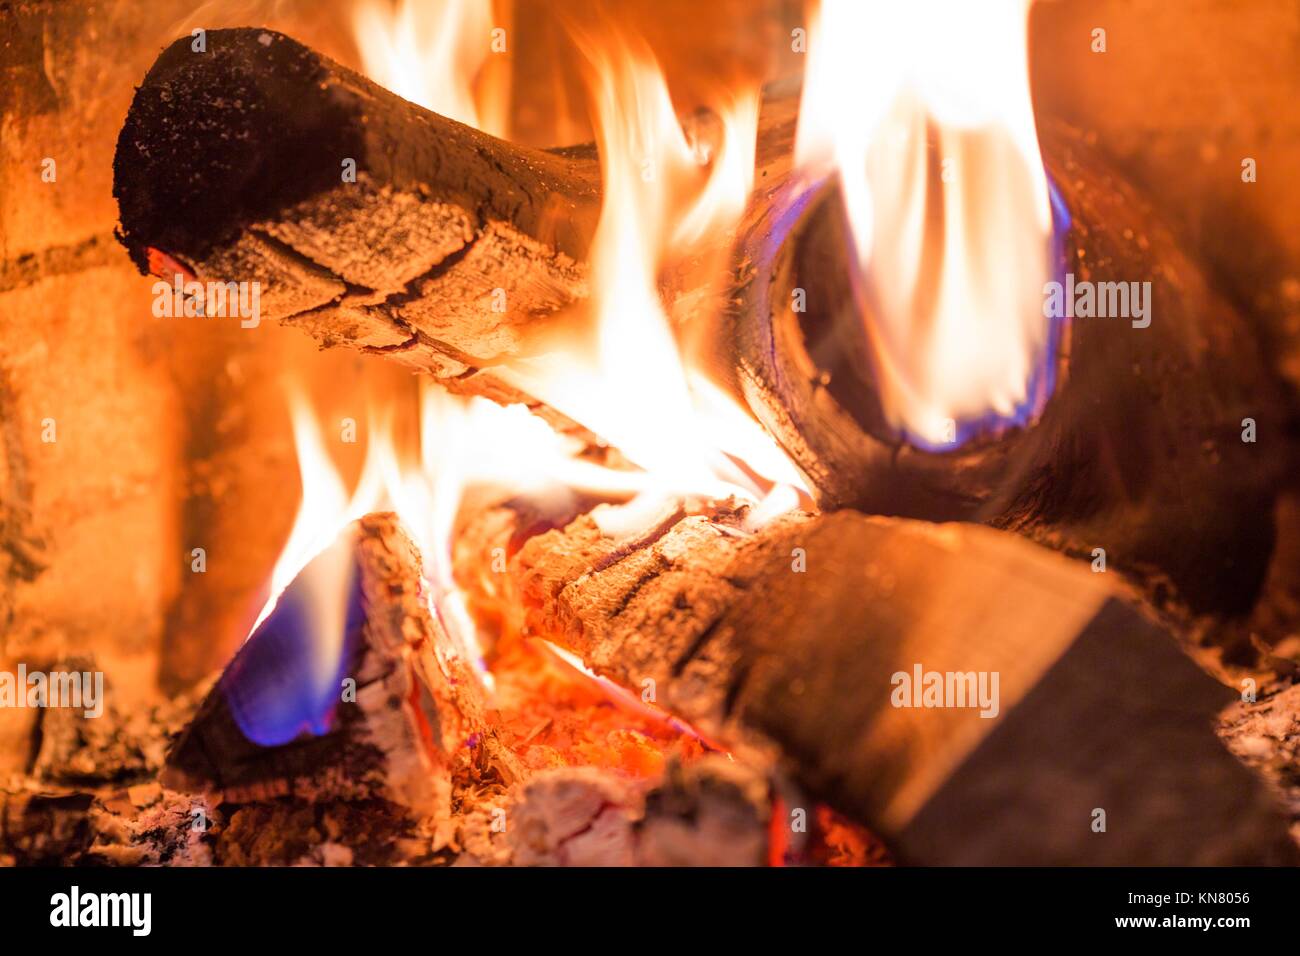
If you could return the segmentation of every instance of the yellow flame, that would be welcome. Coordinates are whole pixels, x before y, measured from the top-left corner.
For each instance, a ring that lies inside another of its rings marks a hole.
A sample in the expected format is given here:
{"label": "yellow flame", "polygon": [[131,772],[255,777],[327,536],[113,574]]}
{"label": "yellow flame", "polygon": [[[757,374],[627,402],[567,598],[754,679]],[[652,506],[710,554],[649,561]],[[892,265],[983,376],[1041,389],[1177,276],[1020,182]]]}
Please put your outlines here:
{"label": "yellow flame", "polygon": [[[1028,0],[908,0],[824,0],[810,34],[809,60],[801,106],[796,153],[798,165],[816,174],[838,173],[862,274],[871,288],[865,319],[883,410],[892,423],[938,445],[950,437],[952,423],[993,413],[1009,418],[1026,399],[1030,374],[1043,359],[1049,327],[1042,310],[1042,289],[1050,274],[1051,210],[1031,104],[1026,49]],[[929,134],[938,148],[933,155],[926,146]]]}
{"label": "yellow flame", "polygon": [[[578,38],[586,56],[602,164],[604,202],[591,256],[598,335],[594,354],[580,342],[499,373],[520,388],[588,428],[645,471],[637,476],[580,466],[554,467],[550,476],[570,486],[633,491],[642,498],[638,513],[646,512],[649,501],[684,494],[718,498],[736,495],[758,501],[775,485],[786,484],[807,491],[802,476],[767,433],[728,395],[686,364],[659,297],[657,277],[671,256],[725,245],[752,189],[759,104],[758,90],[722,90],[715,108],[717,135],[708,139],[687,135],[675,111],[661,70],[645,48],[616,35]],[[354,24],[370,77],[433,110],[480,125],[472,107],[472,79],[482,68],[492,11],[488,2],[381,5],[378,0],[360,0]],[[516,458],[513,480],[520,480]]]}
{"label": "yellow flame", "polygon": [[493,9],[490,0],[384,0],[362,0],[353,8],[353,26],[367,76],[408,100],[444,116],[499,136],[505,130],[504,100],[495,87],[485,84],[475,87],[492,51]]}
{"label": "yellow flame", "polygon": [[[342,647],[352,561],[349,525],[369,512],[393,509],[421,552],[431,611],[441,620],[451,642],[438,650],[451,650],[483,667],[475,628],[452,572],[453,527],[464,490],[473,484],[496,484],[544,498],[547,493],[569,487],[632,496],[649,486],[647,475],[610,469],[573,457],[581,449],[576,440],[560,435],[522,406],[503,407],[484,399],[464,400],[429,384],[423,389],[420,408],[420,454],[403,462],[392,436],[391,415],[372,416],[364,466],[351,495],[328,450],[321,425],[301,389],[289,389],[289,403],[302,486],[301,502],[293,528],[271,575],[271,594],[249,634],[271,614],[284,590],[297,578],[311,612],[317,664],[328,674]],[[311,575],[299,577],[309,563],[326,555]]]}
{"label": "yellow flame", "polygon": [[[591,254],[597,334],[594,356],[578,350],[558,351],[506,373],[519,387],[590,429],[647,472],[651,483],[641,494],[659,501],[684,493],[719,498],[736,495],[758,501],[774,482],[804,487],[802,477],[769,435],[724,392],[686,364],[660,299],[656,278],[671,256],[683,256],[701,242],[726,245],[752,187],[758,107],[757,91],[727,98],[717,109],[720,130],[717,148],[705,152],[688,138],[674,110],[663,75],[649,53],[617,37],[604,45],[586,41],[601,162],[604,200]],[[734,464],[739,459],[769,482],[764,488]],[[642,517],[649,510],[644,499],[628,512]],[[606,531],[620,531],[614,518],[604,511]],[[701,155],[712,158],[707,167],[700,164]]]}
{"label": "yellow flame", "polygon": [[[314,557],[326,551],[338,538],[348,524],[372,510],[377,497],[377,489],[371,477],[365,475],[352,495],[347,494],[346,485],[327,452],[320,425],[304,392],[295,383],[288,386],[288,398],[302,491],[299,510],[289,537],[272,570],[269,596],[254,624],[253,630],[265,620],[274,609],[280,595]],[[340,613],[337,622],[341,640],[342,617]],[[343,601],[347,599],[346,590],[341,588]]]}

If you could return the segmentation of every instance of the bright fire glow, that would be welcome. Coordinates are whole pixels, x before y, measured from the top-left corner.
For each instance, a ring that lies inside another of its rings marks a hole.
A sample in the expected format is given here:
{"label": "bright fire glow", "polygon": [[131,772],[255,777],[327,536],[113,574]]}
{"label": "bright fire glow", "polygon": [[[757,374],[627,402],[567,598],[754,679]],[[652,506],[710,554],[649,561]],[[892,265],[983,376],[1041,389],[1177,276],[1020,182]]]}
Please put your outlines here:
{"label": "bright fire glow", "polygon": [[[375,496],[372,482],[364,480],[350,497],[327,451],[319,424],[304,393],[297,386],[290,386],[288,396],[302,490],[299,511],[289,538],[274,567],[271,577],[271,595],[254,624],[254,629],[272,612],[278,597],[312,559],[333,544],[347,524],[369,512]],[[337,615],[341,626],[343,611]]]}
{"label": "bright fire glow", "polygon": [[[591,256],[598,335],[594,350],[579,342],[501,373],[523,390],[591,430],[645,472],[637,476],[606,471],[598,475],[575,462],[557,478],[569,486],[635,491],[640,499],[625,509],[602,509],[599,520],[612,534],[629,530],[658,503],[678,495],[759,500],[776,492],[761,513],[776,514],[776,504],[803,501],[790,488],[806,492],[805,480],[776,443],[732,398],[685,362],[659,297],[655,280],[671,255],[725,243],[744,209],[753,183],[759,100],[757,89],[719,91],[717,143],[695,142],[682,128],[660,69],[647,51],[619,36],[582,38],[600,146],[605,200]],[[376,81],[433,110],[492,131],[475,107],[471,80],[482,69],[491,18],[491,2],[445,1],[423,5],[401,0],[396,8],[379,0],[361,0],[354,22],[367,73]]]}
{"label": "bright fire glow", "polygon": [[439,114],[499,136],[504,131],[506,98],[495,86],[480,80],[491,51],[493,21],[491,0],[397,0],[362,0],[353,9],[353,26],[367,76],[406,99]]}
{"label": "bright fire glow", "polygon": [[1051,278],[1053,225],[1048,185],[1039,151],[1029,88],[1026,41],[1029,0],[824,0],[812,30],[797,141],[796,162],[813,177],[838,174],[863,280],[861,306],[884,415],[895,426],[926,447],[952,446],[972,424],[993,419],[1023,422],[1037,411],[1042,374],[1049,363],[1053,329],[1043,315],[1043,286]]}
{"label": "bright fire glow", "polygon": [[[758,107],[756,91],[730,96],[718,105],[719,144],[707,152],[689,140],[676,115],[662,74],[650,54],[617,38],[606,45],[586,43],[602,170],[604,201],[591,255],[597,330],[595,348],[555,351],[509,373],[516,385],[584,425],[646,471],[652,485],[624,517],[647,514],[647,498],[659,501],[687,494],[718,498],[735,495],[757,501],[776,485],[804,486],[802,477],[768,434],[719,388],[685,362],[659,296],[656,279],[670,258],[702,242],[725,243],[742,212],[752,186]],[[604,511],[601,525],[613,533],[632,529]],[[740,460],[766,481],[757,482],[735,463]],[[712,154],[707,167],[700,163],[701,154]]]}
{"label": "bright fire glow", "polygon": [[619,472],[574,458],[576,442],[557,433],[521,406],[503,407],[483,399],[463,400],[430,386],[423,389],[421,407],[421,446],[418,461],[400,461],[387,419],[372,420],[365,464],[351,496],[326,449],[321,426],[305,397],[297,389],[290,389],[290,407],[302,486],[301,505],[287,543],[273,570],[270,595],[252,630],[269,617],[285,589],[317,555],[336,555],[314,567],[310,579],[299,582],[310,589],[316,662],[328,680],[343,644],[351,558],[349,547],[337,545],[349,525],[369,512],[394,510],[421,552],[432,609],[462,653],[480,663],[474,627],[452,575],[451,552],[453,524],[464,488],[475,483],[506,485],[516,491],[544,495],[548,489],[573,488],[632,496],[646,488],[646,476],[636,472]]}

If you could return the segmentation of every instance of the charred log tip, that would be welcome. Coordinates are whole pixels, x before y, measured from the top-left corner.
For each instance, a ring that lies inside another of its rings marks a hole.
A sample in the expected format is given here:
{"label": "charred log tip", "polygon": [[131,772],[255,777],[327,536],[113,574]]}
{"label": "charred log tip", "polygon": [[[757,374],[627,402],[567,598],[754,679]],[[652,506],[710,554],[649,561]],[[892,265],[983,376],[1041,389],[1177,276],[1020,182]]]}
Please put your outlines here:
{"label": "charred log tip", "polygon": [[[1078,556],[1104,546],[1114,567],[1133,576],[1159,608],[1176,613],[1246,614],[1259,595],[1273,540],[1272,505],[1295,447],[1289,442],[1287,402],[1246,319],[1227,303],[1154,210],[1069,131],[1049,126],[1041,143],[1059,217],[1056,234],[1062,277],[1095,288],[1139,285],[1147,303],[1145,316],[1071,312],[1069,334],[1058,342],[1056,382],[1031,424],[941,454],[899,442],[891,431],[883,432],[869,367],[860,361],[863,337],[837,335],[833,320],[846,317],[859,324],[843,253],[845,232],[833,183],[788,180],[772,214],[750,224],[740,243],[752,266],[737,306],[738,367],[749,406],[809,476],[823,508],[850,506],[877,513],[945,520],[976,520],[1014,530]],[[1267,445],[1242,439],[1245,420],[1266,425],[1278,440]],[[839,361],[849,373],[826,377],[822,361]],[[792,292],[805,289],[807,312],[792,308]]]}
{"label": "charred log tip", "polygon": [[[931,456],[945,463],[958,459],[967,468],[1035,425],[1067,371],[1068,323],[1051,322],[1041,367],[1031,377],[1022,413],[1007,417],[991,413],[955,423],[951,446],[921,442],[888,420],[881,401],[876,359],[871,352],[869,331],[877,298],[870,279],[862,276],[851,252],[854,242],[839,180],[831,179],[816,186],[811,200],[795,223],[775,262],[773,303],[785,303],[783,314],[772,320],[793,324],[798,330],[791,343],[813,379],[868,437],[900,454],[919,460]],[[1076,236],[1068,232],[1070,221],[1053,188],[1054,232],[1049,272],[1060,273],[1074,256]],[[937,269],[939,257],[926,255],[927,268]],[[804,290],[800,308],[793,307],[796,290]],[[918,284],[937,287],[937,277],[931,276]],[[940,157],[931,158],[936,178]],[[934,225],[935,235],[942,235],[942,224]]]}
{"label": "charred log tip", "polygon": [[[283,34],[257,29],[231,29],[178,40],[164,51],[138,88],[119,136],[114,161],[114,191],[121,219],[116,234],[141,272],[213,283],[257,283],[262,319],[302,318],[305,328],[328,345],[342,340],[363,348],[395,346],[399,359],[443,377],[467,373],[464,356],[480,356],[475,368],[516,353],[531,328],[588,294],[584,258],[597,220],[600,196],[598,163],[578,150],[562,153],[523,148],[421,108]],[[510,293],[509,319],[484,323],[485,302],[499,287]]]}
{"label": "charred log tip", "polygon": [[[159,247],[171,255],[196,260],[233,237],[250,221],[268,217],[338,180],[337,163],[323,164],[321,157],[359,157],[362,144],[347,116],[357,106],[336,95],[327,83],[322,57],[291,38],[268,29],[239,28],[208,31],[201,51],[194,48],[195,37],[181,37],[165,49],[138,87],[118,139],[114,159],[114,195],[119,204],[119,237],[142,273],[149,273],[147,246]],[[359,88],[370,82],[352,74]]]}

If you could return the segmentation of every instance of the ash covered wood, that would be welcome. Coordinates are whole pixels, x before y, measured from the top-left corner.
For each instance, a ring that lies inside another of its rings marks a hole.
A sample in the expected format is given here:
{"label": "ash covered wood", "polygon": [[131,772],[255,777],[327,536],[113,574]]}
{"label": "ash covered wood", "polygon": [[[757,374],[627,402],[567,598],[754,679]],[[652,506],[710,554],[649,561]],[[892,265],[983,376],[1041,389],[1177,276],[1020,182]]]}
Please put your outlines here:
{"label": "ash covered wood", "polygon": [[538,774],[518,791],[505,828],[514,864],[529,866],[760,866],[767,861],[771,812],[770,783],[766,776],[719,755],[689,764],[671,763],[661,778],[649,783],[628,780],[596,768],[571,768]]}
{"label": "ash covered wood", "polygon": [[[187,693],[153,707],[122,713],[115,705],[113,688],[107,685],[104,710],[98,717],[86,717],[84,712],[54,707],[40,712],[39,746],[24,774],[8,780],[0,791],[0,862],[9,865],[110,865],[207,863],[211,858],[193,824],[195,810],[214,820],[210,805],[200,797],[168,791],[157,783],[170,737],[180,731],[194,712],[198,700]],[[52,669],[69,670],[84,664],[77,660],[60,662]]]}
{"label": "ash covered wood", "polygon": [[[741,753],[773,753],[808,790],[884,835],[905,862],[1142,863],[1275,862],[1294,852],[1264,786],[1224,750],[1212,733],[1212,715],[1233,697],[1189,660],[1170,637],[1128,604],[1110,578],[1011,536],[973,525],[928,525],[843,512],[815,518],[791,517],[756,535],[741,532],[737,515],[687,516],[630,543],[603,536],[589,516],[530,540],[511,561],[532,633],[575,651],[592,667],[630,688],[654,687],[655,701]],[[912,681],[918,665],[926,675],[969,674],[977,680],[964,707],[894,706],[899,674]],[[974,706],[978,682],[997,679],[990,701]],[[1097,808],[1106,812],[1106,832],[1093,830]]]}
{"label": "ash covered wood", "polygon": [[773,805],[770,779],[720,754],[695,764],[671,764],[660,783],[645,796],[644,810],[636,826],[638,863],[647,866],[761,866],[768,862]]}

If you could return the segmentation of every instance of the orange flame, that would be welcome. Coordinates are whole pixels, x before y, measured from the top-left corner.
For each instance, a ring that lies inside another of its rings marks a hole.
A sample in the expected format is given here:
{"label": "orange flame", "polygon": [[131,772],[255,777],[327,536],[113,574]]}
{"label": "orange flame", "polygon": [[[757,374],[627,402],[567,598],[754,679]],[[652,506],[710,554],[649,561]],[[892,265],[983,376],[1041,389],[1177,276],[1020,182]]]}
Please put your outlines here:
{"label": "orange flame", "polygon": [[[598,334],[595,353],[576,341],[539,359],[500,370],[502,377],[591,430],[645,471],[637,478],[605,470],[599,474],[570,465],[560,480],[574,486],[636,491],[639,499],[625,511],[602,509],[602,522],[612,533],[629,529],[663,499],[685,494],[715,498],[734,496],[759,502],[775,487],[789,486],[807,494],[803,478],[772,438],[724,391],[686,363],[660,300],[656,280],[671,256],[725,241],[745,207],[753,182],[759,91],[725,92],[718,105],[719,139],[710,149],[690,139],[675,113],[662,72],[648,51],[616,34],[608,38],[582,37],[600,142],[604,203],[591,255]],[[469,82],[482,67],[490,3],[445,3],[424,10],[423,20],[410,2],[394,10],[376,8],[376,0],[361,0],[355,23],[368,73],[379,82],[441,113],[476,123]],[[800,499],[798,492],[779,491],[761,513],[768,514]]]}
{"label": "orange flame", "polygon": [[[632,499],[627,505],[599,507],[594,516],[611,535],[636,531],[668,500],[685,495],[718,499],[735,497],[752,502],[751,523],[758,524],[800,504],[807,489],[801,475],[777,444],[731,396],[686,360],[659,296],[656,277],[674,258],[726,243],[745,206],[753,183],[758,91],[729,92],[717,106],[719,137],[706,148],[689,137],[678,120],[661,71],[646,50],[617,38],[608,43],[586,42],[606,197],[591,254],[598,334],[594,353],[579,341],[502,373],[525,390],[615,445],[639,470],[611,469],[578,457],[581,448],[520,406],[504,408],[482,399],[467,401],[426,386],[421,399],[421,449],[418,461],[401,461],[385,421],[372,421],[366,459],[357,488],[349,495],[325,448],[319,425],[301,394],[290,397],[303,489],[302,506],[272,578],[272,595],[257,622],[266,619],[284,589],[310,560],[333,544],[350,522],[372,510],[394,509],[422,552],[432,608],[467,657],[480,658],[474,625],[452,573],[451,547],[454,521],[466,486],[487,482],[530,491],[578,489]],[[480,126],[472,79],[483,63],[492,8],[484,1],[389,7],[365,0],[356,9],[356,33],[372,77],[419,103]],[[342,633],[320,636],[322,649],[341,645]]]}
{"label": "orange flame", "polygon": [[492,49],[493,13],[491,0],[398,0],[396,5],[386,0],[362,0],[353,9],[353,26],[367,76],[401,96],[439,114],[499,136],[504,132],[506,99],[499,87],[481,81]]}
{"label": "orange flame", "polygon": [[[644,479],[574,459],[575,442],[559,435],[521,406],[506,408],[482,399],[466,400],[450,396],[431,386],[424,389],[421,410],[421,455],[415,462],[400,461],[387,418],[372,419],[365,463],[355,489],[350,495],[325,446],[321,427],[305,396],[296,388],[290,389],[290,407],[302,485],[302,499],[291,534],[272,572],[271,593],[250,633],[270,615],[284,590],[316,556],[327,552],[339,555],[310,582],[316,619],[318,657],[330,662],[342,646],[347,576],[351,567],[346,548],[334,548],[350,523],[372,511],[394,509],[421,552],[433,611],[466,656],[481,663],[476,634],[463,598],[452,577],[451,554],[452,528],[463,490],[469,483],[508,482],[521,490],[566,486],[633,493]],[[532,469],[526,481],[518,480],[522,461]]]}

